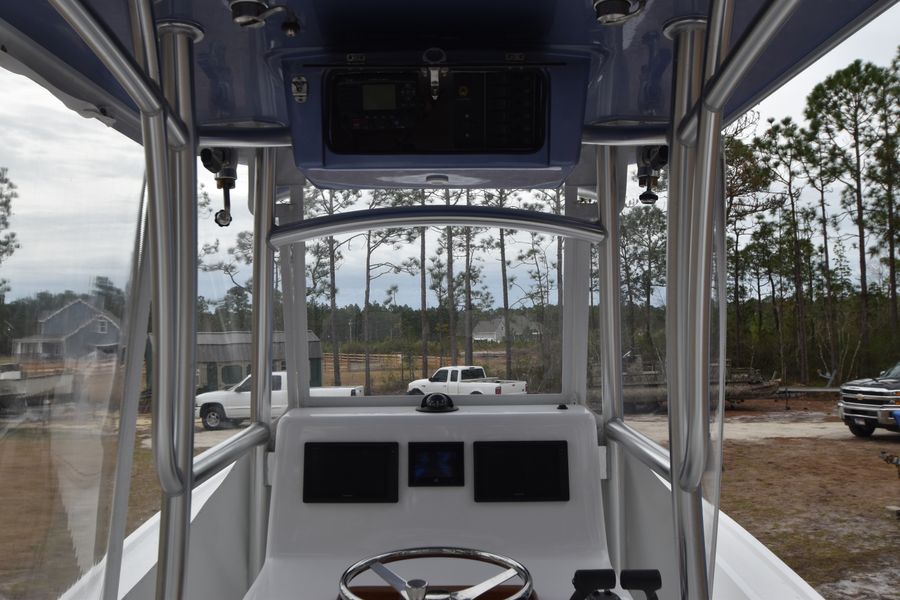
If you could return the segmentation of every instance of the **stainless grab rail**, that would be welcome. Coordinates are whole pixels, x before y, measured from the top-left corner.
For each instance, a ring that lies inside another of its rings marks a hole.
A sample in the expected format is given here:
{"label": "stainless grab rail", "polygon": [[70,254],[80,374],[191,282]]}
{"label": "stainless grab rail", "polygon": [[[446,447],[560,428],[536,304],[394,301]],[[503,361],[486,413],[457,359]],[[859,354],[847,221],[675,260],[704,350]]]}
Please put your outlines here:
{"label": "stainless grab rail", "polygon": [[621,445],[624,450],[655,472],[671,482],[671,465],[668,454],[661,446],[643,434],[634,429],[617,417],[607,422],[605,426],[605,433],[608,439],[616,442]]}
{"label": "stainless grab rail", "polygon": [[[688,208],[690,256],[685,273],[687,301],[683,308],[687,335],[690,345],[685,354],[688,360],[684,374],[683,401],[688,410],[684,416],[685,445],[678,475],[678,486],[691,493],[699,488],[707,460],[709,429],[709,381],[710,282],[712,269],[714,210],[716,199],[717,175],[716,170],[721,144],[722,112],[709,110],[701,95],[692,200]],[[706,35],[706,52],[703,81],[708,82],[719,69],[723,59],[721,54],[728,46],[732,24],[733,0],[721,0],[711,3],[709,25]]]}
{"label": "stainless grab rail", "polygon": [[[269,427],[271,422],[272,360],[272,333],[274,326],[274,252],[267,242],[274,223],[276,149],[272,148],[256,149],[256,156],[253,163],[254,181],[252,201],[254,221],[253,261],[252,346],[253,359],[250,416],[251,420]],[[268,522],[268,491],[265,474],[266,448],[257,447],[253,452],[250,474],[251,481],[248,562],[248,575],[252,581],[261,569],[265,558],[266,538]]]}
{"label": "stainless grab rail", "polygon": [[[619,150],[611,147],[598,147],[596,154],[596,191],[598,218],[607,231],[608,238],[605,243],[598,246],[597,274],[601,296],[598,328],[599,338],[601,342],[602,404],[601,418],[605,421],[622,417],[624,413],[622,372],[620,284],[621,279],[619,250],[620,236],[620,200],[623,187],[617,167]],[[621,456],[618,448],[612,447],[609,453],[609,500],[607,506],[610,514],[608,536],[608,545],[613,566],[621,568],[626,564],[625,525],[625,490]]]}
{"label": "stainless grab rail", "polygon": [[270,428],[258,422],[254,422],[239,433],[212,447],[195,457],[193,463],[193,486],[195,487],[206,481],[225,468],[242,457],[254,448],[267,444],[270,438]]}
{"label": "stainless grab rail", "polygon": [[[201,127],[198,131],[198,142],[200,147],[222,146],[248,148],[267,147],[292,147],[292,138],[290,129],[283,127],[242,128],[238,127]],[[606,125],[585,125],[582,132],[582,144],[593,145],[642,145],[665,144],[669,131],[669,123],[656,125],[632,126]]]}
{"label": "stainless grab rail", "polygon": [[[756,15],[748,28],[707,83],[704,90],[704,96],[700,102],[711,112],[721,111],[741,79],[752,66],[762,51],[786,22],[800,4],[800,0],[773,0]],[[700,104],[694,106],[679,126],[677,133],[680,143],[694,146],[699,124]]]}
{"label": "stainless grab rail", "polygon": [[591,145],[622,145],[626,146],[666,144],[669,131],[669,123],[657,125],[624,126],[620,125],[585,125],[582,130],[582,144]]}
{"label": "stainless grab rail", "polygon": [[593,243],[600,243],[606,238],[606,232],[599,223],[570,217],[518,209],[476,206],[409,206],[353,211],[314,218],[274,228],[269,237],[269,243],[276,248],[321,237],[357,232],[362,230],[393,227],[460,226],[494,226],[505,229],[517,229],[540,232],[574,238]]}
{"label": "stainless grab rail", "polygon": [[292,139],[290,130],[285,127],[203,127],[199,127],[198,132],[198,145],[202,147],[221,146],[245,148],[268,147],[292,147]]}
{"label": "stainless grab rail", "polygon": [[[197,220],[196,147],[195,143],[193,81],[193,45],[203,34],[193,23],[168,21],[158,25],[162,92],[188,128],[190,138],[187,144],[170,152],[170,174],[175,178],[169,189],[169,218],[174,234],[175,248],[169,261],[160,263],[166,270],[160,297],[166,293],[165,302],[173,302],[173,320],[154,320],[154,329],[165,330],[173,347],[169,355],[175,361],[169,363],[172,395],[158,395],[155,404],[164,407],[169,421],[156,423],[158,431],[170,430],[171,443],[160,434],[158,455],[174,453],[175,464],[181,479],[181,493],[164,497],[160,513],[160,533],[157,566],[157,599],[176,600],[186,596],[190,532],[192,490],[194,413],[193,402],[175,401],[194,397],[194,357],[196,288]],[[168,345],[160,338],[160,352]],[[148,44],[148,55],[152,54],[153,44]],[[142,14],[151,14],[148,6]],[[144,43],[156,41],[154,37]]]}

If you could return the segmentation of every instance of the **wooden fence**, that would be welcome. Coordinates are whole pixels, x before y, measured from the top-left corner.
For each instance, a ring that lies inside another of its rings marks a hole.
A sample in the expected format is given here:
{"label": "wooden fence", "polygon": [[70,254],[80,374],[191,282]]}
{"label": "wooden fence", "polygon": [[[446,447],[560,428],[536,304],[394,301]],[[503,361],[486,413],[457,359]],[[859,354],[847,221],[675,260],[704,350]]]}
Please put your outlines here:
{"label": "wooden fence", "polygon": [[[449,355],[429,356],[425,375],[422,371],[422,357],[418,354],[403,354],[399,353],[381,354],[369,354],[372,389],[368,393],[379,394],[405,393],[409,382],[413,380],[429,376],[441,366],[464,364],[464,357],[461,353],[454,361]],[[365,385],[365,354],[349,354],[339,353],[341,385]],[[474,362],[485,367],[489,374],[501,374],[505,354],[494,352],[486,353],[476,352]],[[322,385],[327,386],[336,385],[334,374],[334,360],[332,352],[324,352],[322,360]]]}

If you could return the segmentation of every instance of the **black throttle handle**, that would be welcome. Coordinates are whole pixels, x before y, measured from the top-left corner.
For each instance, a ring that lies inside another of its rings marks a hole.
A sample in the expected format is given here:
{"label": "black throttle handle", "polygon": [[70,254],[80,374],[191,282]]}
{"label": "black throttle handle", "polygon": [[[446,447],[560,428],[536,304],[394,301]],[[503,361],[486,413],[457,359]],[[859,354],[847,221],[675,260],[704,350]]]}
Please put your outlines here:
{"label": "black throttle handle", "polygon": [[662,586],[660,571],[656,570],[642,570],[634,569],[632,570],[622,570],[620,576],[620,581],[622,588],[632,591],[637,590],[642,592],[646,595],[646,600],[659,600],[656,593]]}
{"label": "black throttle handle", "polygon": [[619,600],[619,596],[610,591],[616,585],[616,575],[614,570],[610,569],[587,569],[576,571],[572,581],[575,591],[569,600],[585,600],[590,597],[593,598],[603,598],[611,600]]}

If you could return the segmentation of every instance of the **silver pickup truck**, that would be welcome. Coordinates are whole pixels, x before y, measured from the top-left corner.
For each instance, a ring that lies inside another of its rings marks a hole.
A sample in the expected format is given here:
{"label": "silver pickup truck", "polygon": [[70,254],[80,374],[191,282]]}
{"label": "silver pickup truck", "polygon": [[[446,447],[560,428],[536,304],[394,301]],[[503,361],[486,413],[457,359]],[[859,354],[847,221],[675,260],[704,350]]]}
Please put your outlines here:
{"label": "silver pickup truck", "polygon": [[838,412],[840,417],[854,435],[860,437],[870,437],[876,428],[884,428],[891,431],[900,432],[900,362],[880,373],[878,377],[850,381],[841,385],[841,398],[838,404]]}
{"label": "silver pickup truck", "polygon": [[523,394],[527,393],[527,382],[518,380],[506,380],[495,378],[488,378],[481,366],[447,366],[439,369],[429,378],[415,380],[408,384],[407,394],[418,395],[438,392],[461,395],[496,395]]}

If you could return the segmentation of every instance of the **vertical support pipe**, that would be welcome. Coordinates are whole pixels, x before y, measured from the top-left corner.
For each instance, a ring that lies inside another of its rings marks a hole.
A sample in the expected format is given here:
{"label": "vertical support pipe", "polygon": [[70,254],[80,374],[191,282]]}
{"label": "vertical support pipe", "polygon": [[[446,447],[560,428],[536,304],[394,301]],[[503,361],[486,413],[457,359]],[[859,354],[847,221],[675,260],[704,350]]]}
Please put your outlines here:
{"label": "vertical support pipe", "polygon": [[[702,502],[698,493],[684,492],[676,482],[683,463],[686,445],[687,427],[685,423],[688,413],[684,404],[690,401],[684,388],[685,346],[687,342],[684,317],[686,288],[682,279],[687,268],[689,236],[686,227],[692,187],[695,155],[692,147],[681,143],[673,132],[670,147],[670,191],[668,200],[667,289],[667,370],[670,462],[673,475],[672,495],[675,544],[680,577],[679,582],[680,598],[689,598],[689,592],[693,589],[688,558],[703,554],[703,548],[695,547],[699,537],[688,532],[702,530],[700,507]],[[675,40],[675,59],[672,121],[676,124],[699,98],[702,81],[702,58],[705,21],[698,19],[677,21],[666,28],[666,34]]]}
{"label": "vertical support pipe", "polygon": [[[619,210],[618,187],[616,179],[616,148],[602,146],[597,148],[596,168],[597,176],[597,196],[600,221],[606,231],[606,240],[599,245],[599,283],[600,293],[599,336],[602,346],[601,356],[602,396],[601,431],[605,431],[605,424],[612,419],[620,419],[624,416],[622,366],[619,249]],[[608,444],[609,476],[608,506],[611,517],[607,520],[607,530],[610,534],[610,554],[613,567],[619,569],[625,567],[624,542],[624,482],[621,449],[617,444]]]}
{"label": "vertical support pipe", "polygon": [[297,345],[295,333],[296,326],[295,321],[294,269],[293,258],[294,244],[289,244],[278,249],[281,272],[284,333],[284,352],[286,367],[286,381],[287,410],[300,406],[299,378],[297,352]]}
{"label": "vertical support pipe", "polygon": [[[562,315],[562,392],[564,396],[574,398],[577,404],[587,404],[587,381],[588,329],[578,316],[588,314],[591,256],[591,243],[568,237],[564,242],[563,266],[565,286],[563,290],[563,306],[559,308]],[[565,190],[565,215],[570,216],[577,216],[578,204],[577,187],[566,185]]]}
{"label": "vertical support pipe", "polygon": [[[703,108],[700,115],[700,129],[695,151],[690,151],[673,129],[671,149],[672,194],[669,201],[668,300],[667,318],[669,377],[670,448],[673,479],[673,508],[680,575],[680,594],[682,598],[709,598],[710,582],[704,540],[701,479],[706,466],[709,437],[709,413],[710,283],[712,255],[713,208],[715,191],[714,158],[717,154],[722,118]],[[731,23],[732,3],[728,0],[716,0],[711,4],[703,74],[698,73],[698,52],[701,28],[696,20],[683,20],[667,27],[667,35],[676,39],[676,61],[672,123],[679,123],[699,96],[699,88],[715,71],[728,44]]]}
{"label": "vertical support pipe", "polygon": [[[688,362],[684,372],[686,397],[690,398],[685,459],[678,474],[680,487],[689,491],[699,488],[706,463],[709,432],[709,385],[712,251],[713,245],[713,206],[716,201],[717,169],[720,147],[722,120],[721,112],[712,112],[702,105],[696,151],[696,159],[692,201],[688,209],[689,221],[690,256],[684,278],[687,286],[685,313],[689,346],[685,350]],[[710,26],[706,38],[704,83],[713,76],[721,60],[721,51],[729,43],[733,6],[731,0],[720,0],[712,3],[710,11]]]}
{"label": "vertical support pipe", "polygon": [[203,35],[194,24],[180,22],[168,22],[160,24],[160,36],[163,71],[162,87],[169,104],[177,110],[187,129],[188,143],[171,155],[170,171],[175,174],[171,189],[175,203],[174,212],[175,238],[174,274],[175,312],[173,340],[175,344],[174,393],[168,400],[173,437],[176,468],[180,474],[183,488],[180,494],[167,494],[163,499],[160,522],[160,546],[157,567],[157,598],[164,600],[184,597],[190,534],[190,518],[193,464],[193,405],[195,389],[194,358],[196,320],[195,315],[197,290],[196,259],[197,254],[196,137],[194,124],[193,69],[193,43]]}
{"label": "vertical support pipe", "polygon": [[[692,190],[695,153],[692,147],[679,142],[673,132],[670,147],[670,191],[668,201],[667,290],[667,369],[670,461],[673,475],[672,495],[675,542],[680,577],[679,586],[681,599],[708,597],[708,591],[697,590],[697,568],[705,569],[705,564],[697,565],[697,557],[705,557],[702,542],[702,501],[699,492],[685,492],[678,484],[677,475],[683,465],[687,440],[687,420],[689,413],[686,406],[691,400],[685,389],[686,347],[688,340],[685,321],[686,289],[683,279],[688,269],[687,261],[689,244],[688,217]],[[673,90],[673,123],[679,122],[699,98],[702,81],[702,58],[705,21],[697,19],[679,21],[668,26],[665,34],[675,39],[676,53]]]}
{"label": "vertical support pipe", "polygon": [[[265,148],[256,151],[253,197],[254,219],[254,244],[252,325],[253,329],[252,353],[253,357],[251,399],[251,419],[267,427],[271,427],[271,379],[272,361],[271,340],[273,321],[274,252],[268,241],[273,224],[275,189],[274,181],[275,149]],[[265,464],[268,448],[263,446],[254,448],[251,465],[250,516],[250,538],[248,576],[251,582],[261,569],[265,555],[268,512],[268,494],[265,472]]]}
{"label": "vertical support pipe", "polygon": [[295,275],[293,283],[294,289],[295,325],[296,333],[295,337],[297,368],[298,373],[306,373],[306,376],[298,378],[298,407],[304,405],[310,396],[310,388],[311,384],[310,375],[309,334],[306,295],[305,265],[306,247],[305,243],[294,244],[292,251],[293,271]]}
{"label": "vertical support pipe", "polygon": [[124,363],[124,375],[120,390],[121,397],[116,468],[110,523],[107,541],[106,567],[104,573],[102,600],[116,600],[118,595],[123,543],[127,513],[136,429],[136,420],[140,395],[141,373],[147,337],[147,330],[150,308],[150,271],[147,244],[147,201],[145,197],[146,177],[142,186],[129,286],[126,305],[128,310],[124,316],[123,338],[124,354],[119,357]]}
{"label": "vertical support pipe", "polygon": [[[285,332],[285,353],[287,361],[288,396],[287,409],[297,408],[303,405],[303,400],[309,396],[310,381],[308,377],[301,377],[301,373],[308,373],[309,357],[308,345],[305,280],[305,243],[301,242],[280,248],[282,272]],[[291,185],[290,190],[291,204],[300,219],[303,215],[303,185]]]}

